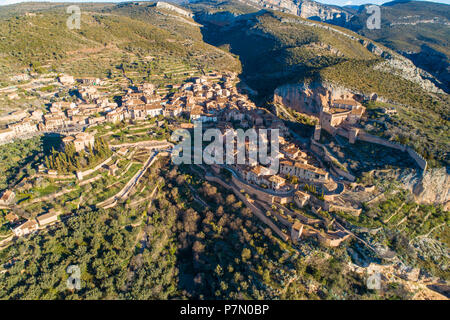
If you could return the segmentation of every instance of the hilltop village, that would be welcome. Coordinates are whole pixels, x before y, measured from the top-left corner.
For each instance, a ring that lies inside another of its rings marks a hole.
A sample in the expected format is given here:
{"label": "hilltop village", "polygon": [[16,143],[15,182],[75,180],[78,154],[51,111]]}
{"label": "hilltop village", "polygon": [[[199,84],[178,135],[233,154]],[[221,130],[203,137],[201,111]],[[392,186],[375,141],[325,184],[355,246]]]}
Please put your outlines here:
{"label": "hilltop village", "polygon": [[[105,84],[105,80],[94,78],[75,78],[68,75],[57,76],[58,84],[71,92],[70,99],[59,99],[49,104],[48,109],[22,110],[13,112],[0,119],[6,126],[0,133],[0,142],[9,143],[17,139],[43,134],[59,136],[61,142],[53,154],[38,166],[36,176],[27,178],[2,194],[0,206],[6,209],[12,209],[6,218],[10,224],[13,235],[8,239],[29,234],[56,222],[64,212],[51,208],[43,209],[41,214],[25,218],[18,215],[18,208],[37,203],[40,199],[17,198],[16,194],[25,193],[38,181],[45,179],[52,185],[71,178],[78,187],[88,185],[98,180],[103,173],[112,179],[126,177],[104,196],[96,198],[96,207],[107,209],[125,201],[131,193],[136,192],[141,177],[159,156],[168,156],[173,146],[169,134],[178,128],[193,129],[200,121],[204,128],[212,127],[220,129],[224,136],[229,129],[278,129],[280,134],[278,159],[280,164],[278,172],[274,174],[267,167],[257,163],[226,165],[195,165],[206,180],[217,183],[230,190],[263,222],[285,241],[296,243],[303,238],[311,238],[326,246],[338,246],[353,234],[328,213],[337,211],[358,217],[362,211],[361,202],[378,197],[375,186],[363,187],[354,182],[354,177],[335,165],[327,153],[322,151],[319,141],[321,128],[335,135],[337,130],[347,130],[353,133],[353,141],[356,135],[352,125],[357,124],[366,109],[357,101],[349,98],[330,101],[331,108],[324,108],[309,145],[299,142],[282,120],[264,108],[259,108],[236,88],[236,75],[232,73],[221,74],[212,72],[169,87],[170,91],[162,93],[152,83],[140,83],[127,86],[121,95],[112,96],[100,88]],[[41,197],[47,199],[65,196],[72,188]],[[364,245],[375,251],[371,245],[363,241]],[[247,155],[250,147],[247,142],[245,146]]]}

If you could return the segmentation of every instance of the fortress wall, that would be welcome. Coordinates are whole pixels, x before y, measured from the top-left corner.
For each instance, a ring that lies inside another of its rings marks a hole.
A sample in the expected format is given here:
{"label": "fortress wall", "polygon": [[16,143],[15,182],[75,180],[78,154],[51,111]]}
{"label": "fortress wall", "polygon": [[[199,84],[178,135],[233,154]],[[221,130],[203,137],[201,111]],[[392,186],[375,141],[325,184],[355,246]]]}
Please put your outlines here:
{"label": "fortress wall", "polygon": [[335,129],[335,133],[348,139],[349,139],[349,133],[348,131],[344,129],[339,127],[340,128]]}
{"label": "fortress wall", "polygon": [[277,202],[284,204],[285,203],[291,202],[294,198],[291,196],[278,196],[272,195],[270,194],[252,187],[251,185],[244,183],[237,178],[233,175],[232,178],[233,183],[239,188],[242,189],[248,193],[253,195],[255,196],[260,200],[265,201],[270,203]]}
{"label": "fortress wall", "polygon": [[352,207],[342,206],[331,203],[325,200],[325,201],[320,200],[315,197],[311,197],[310,200],[314,205],[320,206],[323,210],[332,212],[339,211],[343,211],[355,216],[359,216],[362,211],[362,209],[356,209]]}
{"label": "fortress wall", "polygon": [[310,197],[310,202],[322,208],[323,210],[328,211],[329,209],[329,203],[327,201],[323,201],[313,196]]}
{"label": "fortress wall", "polygon": [[317,142],[313,140],[311,140],[311,150],[315,152],[321,156],[325,158],[325,160],[329,161],[332,168],[335,172],[338,175],[342,176],[351,181],[353,181],[357,178],[351,174],[339,168],[335,165],[333,164],[332,160],[329,155],[324,146]]}
{"label": "fortress wall", "polygon": [[411,148],[409,147],[406,148],[406,149],[411,158],[413,158],[419,167],[425,171],[426,171],[427,167],[427,162],[424,158]]}
{"label": "fortress wall", "polygon": [[339,246],[342,242],[343,241],[347,239],[350,235],[346,234],[345,235],[340,232],[329,232],[331,233],[325,235],[323,234],[319,231],[311,227],[308,227],[303,229],[302,236],[308,237],[312,237],[316,238],[318,242],[322,245],[330,247],[335,247]]}
{"label": "fortress wall", "polygon": [[318,145],[318,143],[313,140],[310,142],[312,142],[310,147],[312,151],[313,151],[319,155],[322,156],[324,155],[324,152],[320,145]]}
{"label": "fortress wall", "polygon": [[266,202],[273,203],[275,199],[274,200],[274,196],[270,195],[248,185],[243,183],[238,179],[236,177],[232,176],[232,180],[235,185],[239,188],[244,190],[246,192],[255,196],[259,199]]}
{"label": "fortress wall", "polygon": [[335,194],[329,195],[324,194],[324,200],[327,201],[333,201],[336,199],[334,199],[336,195]]}
{"label": "fortress wall", "polygon": [[332,235],[337,237],[326,236],[328,237],[323,236],[322,234],[318,233],[319,241],[322,244],[331,247],[336,247],[338,246],[344,241],[351,236],[348,234],[343,234],[340,232],[336,232]]}
{"label": "fortress wall", "polygon": [[[341,128],[336,129],[336,133],[348,139],[352,138],[354,140],[359,140],[380,145],[390,148],[402,151],[403,152],[407,151],[409,155],[423,171],[426,171],[427,165],[427,161],[419,154],[410,147],[408,147],[399,143],[392,142],[387,140],[367,133],[363,131],[361,131],[350,133],[345,130]],[[314,143],[311,145],[315,145]]]}
{"label": "fortress wall", "polygon": [[331,164],[333,170],[339,175],[345,178],[350,181],[355,181],[356,177],[351,174],[339,168],[333,164]]}
{"label": "fortress wall", "polygon": [[414,150],[410,147],[397,143],[392,142],[366,133],[362,132],[358,134],[357,139],[385,146],[391,148],[399,150],[404,152],[408,152],[409,155],[423,171],[426,171],[427,165],[427,161],[420,155]]}
{"label": "fortress wall", "polygon": [[406,151],[406,147],[403,145],[396,143],[391,142],[379,137],[365,133],[366,132],[361,132],[357,135],[357,139],[359,140],[368,142],[381,145],[402,151]]}

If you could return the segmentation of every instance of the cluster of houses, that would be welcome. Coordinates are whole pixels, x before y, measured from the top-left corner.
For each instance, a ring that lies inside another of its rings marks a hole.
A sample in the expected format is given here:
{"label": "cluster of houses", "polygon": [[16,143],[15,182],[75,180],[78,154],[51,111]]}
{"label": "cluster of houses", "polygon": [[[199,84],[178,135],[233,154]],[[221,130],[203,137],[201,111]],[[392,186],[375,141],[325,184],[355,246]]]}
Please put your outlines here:
{"label": "cluster of houses", "polygon": [[[181,85],[173,85],[172,89],[178,91],[168,97],[162,97],[156,93],[154,84],[146,83],[127,89],[123,96],[121,105],[109,100],[106,93],[100,92],[97,86],[102,84],[102,80],[97,78],[89,78],[75,79],[69,75],[61,76],[57,79],[61,84],[70,88],[76,88],[77,97],[70,101],[60,101],[52,103],[47,113],[39,109],[30,112],[22,110],[0,117],[0,122],[7,123],[7,128],[0,130],[0,143],[9,142],[16,138],[39,132],[54,132],[66,129],[75,128],[79,129],[89,126],[108,122],[114,123],[129,119],[136,120],[143,120],[161,115],[168,117],[175,117],[185,113],[192,121],[213,122],[218,122],[217,113],[227,108],[231,111],[232,120],[242,119],[244,126],[248,125],[238,109],[249,103],[246,98],[238,94],[236,89],[233,85],[236,75],[232,73],[222,74],[212,74],[194,79]],[[222,84],[216,83],[222,80]]]}
{"label": "cluster of houses", "polygon": [[[289,190],[289,183],[288,179],[296,177],[299,182],[303,182],[325,184],[329,182],[328,172],[311,164],[308,163],[307,154],[301,150],[296,144],[289,142],[281,136],[279,140],[280,149],[278,155],[274,155],[279,159],[279,171],[275,172],[269,168],[260,164],[253,164],[249,162],[248,164],[237,164],[232,166],[235,170],[245,181],[276,191],[285,191]],[[245,145],[248,149],[248,144]]]}
{"label": "cluster of houses", "polygon": [[[22,223],[18,222],[12,230],[15,236],[19,237],[21,236],[25,236],[36,231],[41,227],[45,227],[54,223],[58,221],[58,216],[60,213],[55,210],[51,209],[50,211],[46,213],[36,217],[35,219],[31,219],[26,221]],[[16,217],[18,220],[17,216]]]}
{"label": "cluster of houses", "polygon": [[78,84],[77,89],[79,96],[73,101],[60,101],[52,103],[48,111],[40,109],[30,111],[20,110],[11,113],[0,117],[0,123],[7,123],[6,128],[0,130],[0,143],[9,142],[16,138],[21,137],[40,132],[49,132],[56,131],[64,127],[79,126],[84,126],[102,121],[104,119],[99,115],[118,106],[113,102],[109,102],[102,93],[99,93],[96,86],[103,82],[97,78],[83,78],[75,80],[72,76],[62,76],[57,79],[63,86],[72,86],[76,83]]}
{"label": "cluster of houses", "polygon": [[[76,83],[77,98],[70,102],[61,101],[52,103],[48,111],[36,110],[32,112],[18,111],[8,116],[11,121],[5,130],[0,131],[0,143],[27,133],[40,132],[54,132],[60,129],[72,127],[78,128],[103,123],[114,123],[126,120],[143,120],[157,116],[172,117],[183,116],[193,123],[201,123],[205,126],[213,126],[221,131],[226,141],[229,132],[235,128],[262,130],[279,130],[279,150],[276,155],[280,165],[276,172],[258,163],[236,164],[229,166],[244,182],[275,191],[291,191],[293,186],[292,178],[296,177],[298,182],[326,184],[331,180],[326,171],[309,163],[307,154],[291,141],[289,131],[281,120],[265,109],[256,107],[247,97],[239,92],[234,84],[237,76],[233,73],[218,74],[214,73],[195,78],[180,85],[172,85],[172,93],[164,97],[158,94],[153,84],[145,83],[129,88],[124,92],[120,104],[110,101],[105,93],[100,92],[97,87],[102,81],[96,78],[75,79],[70,76],[60,76],[57,81],[66,86],[72,86]],[[334,102],[332,108],[323,110],[323,122],[330,115],[329,125],[334,127],[344,121],[356,121],[365,110],[360,104],[344,100]],[[16,236],[25,235],[56,221],[58,214],[52,211],[17,226],[13,231]],[[94,136],[74,129],[78,133],[67,135],[63,138],[63,145],[73,144],[78,152],[94,145]],[[311,196],[297,189],[295,199],[299,206],[304,206]],[[249,154],[254,145],[245,141],[245,153]],[[117,170],[114,166],[108,169],[113,176]],[[5,197],[5,204],[15,200]]]}
{"label": "cluster of houses", "polygon": [[[52,209],[50,211],[33,219],[27,220],[21,220],[14,212],[10,212],[6,215],[5,219],[13,225],[12,230],[15,236],[24,236],[38,230],[40,226],[43,227],[51,224],[57,221],[57,220],[60,213]],[[9,190],[5,190],[2,194],[0,198],[0,206],[9,206],[15,204],[15,195],[14,191]]]}

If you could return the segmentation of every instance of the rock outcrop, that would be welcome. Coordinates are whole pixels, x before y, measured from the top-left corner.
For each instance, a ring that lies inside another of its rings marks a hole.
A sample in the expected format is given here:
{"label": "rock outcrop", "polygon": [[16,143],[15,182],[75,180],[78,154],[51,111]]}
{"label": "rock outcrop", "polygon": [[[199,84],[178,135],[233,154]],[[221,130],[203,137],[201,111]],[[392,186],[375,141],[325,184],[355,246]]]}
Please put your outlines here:
{"label": "rock outcrop", "polygon": [[436,93],[444,93],[442,90],[435,86],[434,82],[438,82],[432,75],[425,71],[421,69],[416,67],[413,62],[406,58],[396,55],[396,56],[388,58],[381,63],[375,66],[375,70],[381,70],[387,72],[391,72],[405,79],[418,84],[426,91]]}
{"label": "rock outcrop", "polygon": [[310,115],[319,116],[322,106],[328,106],[331,101],[337,99],[354,99],[358,100],[371,98],[369,96],[365,96],[360,93],[341,86],[326,82],[322,83],[316,82],[309,84],[289,84],[283,85],[277,88],[274,93],[274,103],[280,103],[299,112],[308,114]]}
{"label": "rock outcrop", "polygon": [[301,17],[313,20],[326,22],[338,25],[344,25],[350,21],[353,15],[347,11],[341,8],[309,0],[239,0],[242,2],[248,4],[253,4],[263,8],[267,8],[297,15]]}
{"label": "rock outcrop", "polygon": [[421,173],[414,171],[404,171],[398,176],[398,180],[402,183],[403,187],[411,191],[418,203],[429,204],[443,204],[446,210],[450,210],[450,175],[445,167],[440,168],[435,168],[429,169],[422,175]]}
{"label": "rock outcrop", "polygon": [[156,5],[156,7],[164,9],[173,11],[184,16],[192,18],[193,16],[194,15],[190,12],[173,5],[166,2],[157,2]]}
{"label": "rock outcrop", "polygon": [[304,18],[326,22],[331,22],[338,25],[344,25],[354,16],[346,11],[340,8],[322,4],[314,1],[303,0],[298,3],[299,10],[298,15]]}
{"label": "rock outcrop", "polygon": [[447,172],[446,168],[440,168],[427,171],[420,181],[415,185],[413,189],[413,193],[419,203],[441,203],[448,208],[450,201],[450,176]]}
{"label": "rock outcrop", "polygon": [[196,19],[201,22],[204,23],[210,23],[214,25],[221,26],[229,25],[229,24],[233,23],[238,16],[239,15],[226,11],[221,11],[219,12],[212,12],[214,13],[207,12],[196,15]]}

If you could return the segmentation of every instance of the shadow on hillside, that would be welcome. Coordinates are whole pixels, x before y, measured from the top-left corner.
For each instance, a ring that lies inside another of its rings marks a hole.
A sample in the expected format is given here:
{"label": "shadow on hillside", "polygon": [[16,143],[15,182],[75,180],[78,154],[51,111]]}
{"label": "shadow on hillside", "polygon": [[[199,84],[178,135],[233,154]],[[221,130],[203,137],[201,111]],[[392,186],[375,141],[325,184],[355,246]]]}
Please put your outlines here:
{"label": "shadow on hillside", "polygon": [[[285,83],[302,81],[306,78],[317,78],[316,69],[302,65],[295,65],[287,66],[287,59],[286,48],[280,45],[278,40],[269,36],[264,36],[253,33],[252,22],[256,22],[255,17],[266,11],[262,10],[257,13],[242,15],[231,25],[218,25],[204,20],[200,17],[196,17],[195,20],[202,25],[201,31],[204,41],[209,44],[226,50],[239,57],[242,67],[242,71],[238,78],[241,80],[241,88],[248,86],[258,93],[252,95],[251,92],[247,92],[252,100],[257,104],[261,104],[271,99],[274,91],[277,87]],[[212,15],[208,15],[208,19],[213,19]]]}

